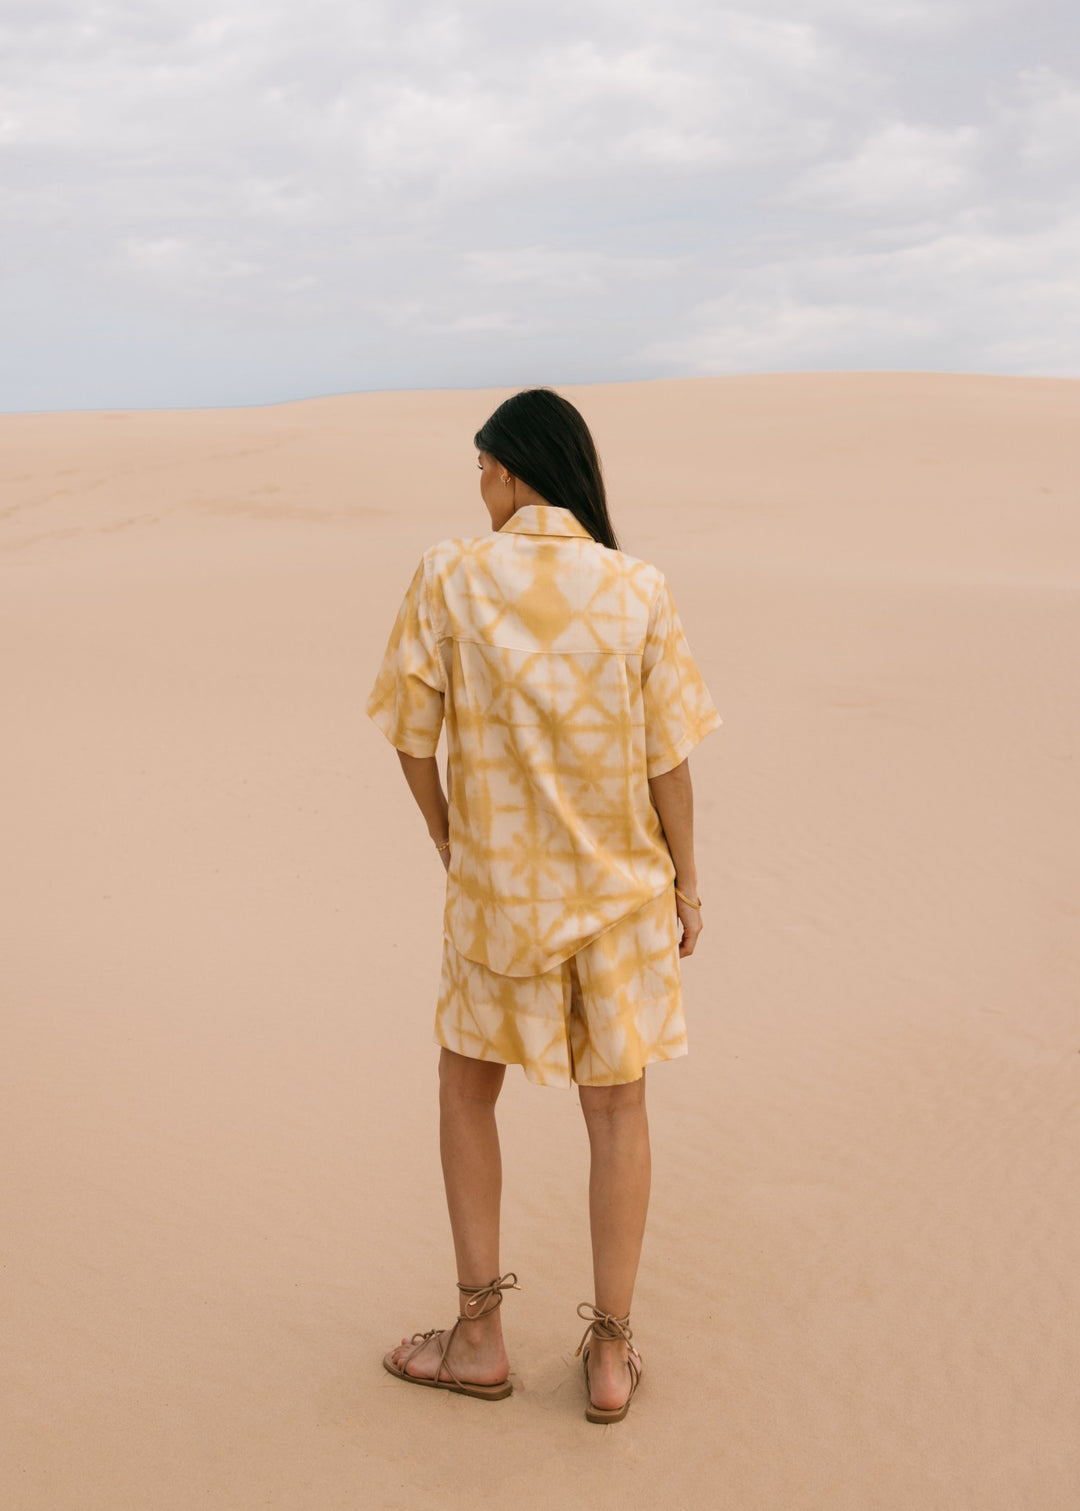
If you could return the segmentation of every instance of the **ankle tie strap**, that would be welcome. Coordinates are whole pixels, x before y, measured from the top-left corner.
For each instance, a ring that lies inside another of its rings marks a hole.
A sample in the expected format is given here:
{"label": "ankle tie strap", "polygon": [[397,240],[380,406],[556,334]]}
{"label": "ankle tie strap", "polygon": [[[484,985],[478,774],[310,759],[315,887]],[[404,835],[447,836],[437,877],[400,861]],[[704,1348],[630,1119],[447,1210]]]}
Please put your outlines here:
{"label": "ankle tie strap", "polygon": [[[511,1271],[501,1277],[497,1277],[483,1287],[470,1287],[458,1283],[457,1287],[467,1298],[460,1321],[476,1320],[501,1306],[503,1289],[521,1290],[516,1274]],[[487,1301],[493,1301],[491,1306],[486,1305]]]}
{"label": "ankle tie strap", "polygon": [[590,1303],[580,1303],[577,1309],[578,1316],[588,1320],[588,1325],[575,1353],[575,1357],[579,1356],[592,1335],[600,1341],[615,1341],[621,1338],[629,1347],[633,1336],[629,1325],[629,1314],[621,1319],[602,1311]]}

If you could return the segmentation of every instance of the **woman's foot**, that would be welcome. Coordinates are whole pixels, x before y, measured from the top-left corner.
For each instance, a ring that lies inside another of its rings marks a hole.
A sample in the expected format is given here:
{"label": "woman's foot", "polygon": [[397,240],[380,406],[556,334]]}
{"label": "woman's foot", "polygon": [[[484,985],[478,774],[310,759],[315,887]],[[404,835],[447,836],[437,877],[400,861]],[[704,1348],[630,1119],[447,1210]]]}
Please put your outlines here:
{"label": "woman's foot", "polygon": [[421,1345],[405,1337],[387,1356],[402,1373],[415,1379],[452,1381],[453,1377],[465,1384],[496,1385],[508,1379],[508,1362],[500,1323],[496,1317],[483,1317],[468,1321],[468,1326],[459,1326],[450,1341],[440,1374],[440,1363],[447,1330],[435,1332]]}
{"label": "woman's foot", "polygon": [[624,1419],[641,1377],[642,1361],[632,1342],[629,1315],[620,1317],[602,1310],[591,1303],[580,1303],[578,1312],[589,1324],[575,1354],[583,1358],[587,1399],[586,1420],[595,1423],[614,1423]]}
{"label": "woman's foot", "polygon": [[642,1368],[641,1356],[621,1338],[608,1341],[600,1339],[594,1333],[590,1341],[586,1369],[588,1394],[591,1405],[599,1411],[618,1410],[627,1404],[634,1388],[634,1376],[627,1361],[630,1356],[639,1376]]}

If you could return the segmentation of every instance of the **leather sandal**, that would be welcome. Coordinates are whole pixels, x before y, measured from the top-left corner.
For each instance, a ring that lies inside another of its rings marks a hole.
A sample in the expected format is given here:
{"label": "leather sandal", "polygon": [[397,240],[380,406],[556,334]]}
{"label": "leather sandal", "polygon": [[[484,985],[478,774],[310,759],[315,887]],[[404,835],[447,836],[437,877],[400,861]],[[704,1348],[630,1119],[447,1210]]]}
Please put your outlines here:
{"label": "leather sandal", "polygon": [[[621,1421],[626,1415],[641,1378],[640,1357],[632,1347],[632,1334],[629,1324],[629,1315],[620,1319],[602,1311],[588,1303],[582,1303],[577,1307],[578,1316],[588,1320],[589,1324],[575,1353],[575,1357],[582,1356],[588,1402],[585,1415],[588,1422],[606,1424]],[[627,1364],[631,1379],[631,1387],[627,1399],[621,1407],[607,1409],[595,1407],[589,1388],[588,1366],[591,1340],[614,1341],[621,1338],[628,1345]]]}
{"label": "leather sandal", "polygon": [[[383,1366],[389,1373],[411,1384],[445,1390],[480,1399],[497,1400],[510,1396],[513,1388],[509,1378],[493,1384],[478,1384],[459,1380],[447,1362],[447,1354],[460,1324],[478,1320],[501,1306],[505,1289],[520,1290],[516,1274],[510,1272],[481,1287],[468,1287],[458,1283],[458,1288],[467,1298],[463,1310],[450,1330],[433,1329],[413,1335],[411,1341],[415,1346],[400,1365],[393,1360],[393,1349],[383,1357]],[[434,1378],[424,1378],[407,1372],[408,1363],[434,1336],[442,1339],[439,1367]],[[449,1375],[449,1379],[442,1378],[444,1372]]]}

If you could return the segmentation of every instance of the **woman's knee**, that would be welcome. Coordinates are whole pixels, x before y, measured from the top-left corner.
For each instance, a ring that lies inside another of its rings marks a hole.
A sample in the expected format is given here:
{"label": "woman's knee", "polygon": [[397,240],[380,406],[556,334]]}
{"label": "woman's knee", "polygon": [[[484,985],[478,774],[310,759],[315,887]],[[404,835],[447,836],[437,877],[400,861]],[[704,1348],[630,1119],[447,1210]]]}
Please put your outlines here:
{"label": "woman's knee", "polygon": [[440,1099],[444,1104],[448,1101],[478,1102],[493,1105],[497,1100],[504,1080],[506,1067],[500,1063],[476,1060],[443,1048],[440,1055],[439,1068]]}
{"label": "woman's knee", "polygon": [[620,1119],[644,1115],[645,1106],[645,1078],[643,1074],[638,1080],[620,1085],[606,1086],[579,1086],[580,1102],[585,1119],[590,1128],[603,1126]]}

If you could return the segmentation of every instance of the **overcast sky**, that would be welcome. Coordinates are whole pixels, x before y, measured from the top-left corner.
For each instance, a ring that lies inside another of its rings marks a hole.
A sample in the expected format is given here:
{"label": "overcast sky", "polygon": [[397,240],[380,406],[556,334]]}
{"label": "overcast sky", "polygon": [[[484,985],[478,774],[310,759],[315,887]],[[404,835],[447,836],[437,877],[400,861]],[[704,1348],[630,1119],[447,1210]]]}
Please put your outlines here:
{"label": "overcast sky", "polygon": [[0,410],[253,404],[363,389],[511,385],[790,370],[896,369],[1080,376],[1080,9],[1070,0],[757,0],[740,8],[694,0],[304,0],[0,0],[0,210],[3,250]]}

